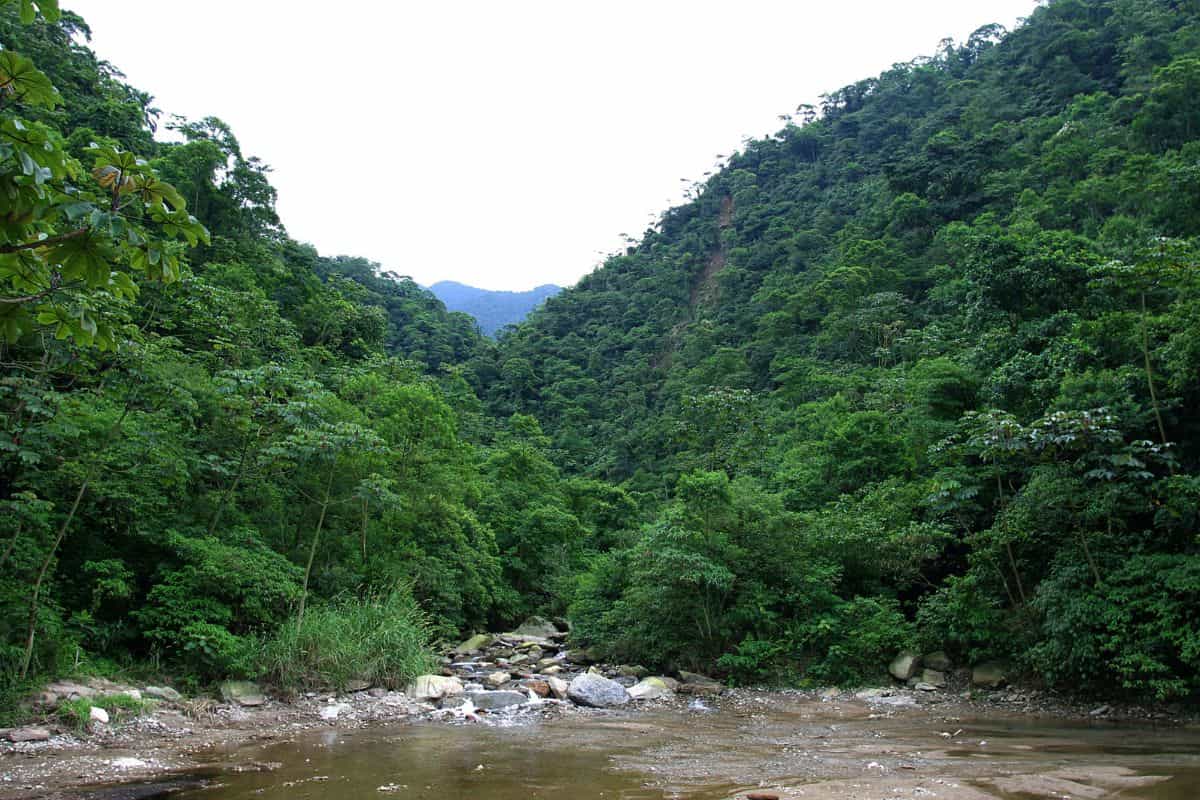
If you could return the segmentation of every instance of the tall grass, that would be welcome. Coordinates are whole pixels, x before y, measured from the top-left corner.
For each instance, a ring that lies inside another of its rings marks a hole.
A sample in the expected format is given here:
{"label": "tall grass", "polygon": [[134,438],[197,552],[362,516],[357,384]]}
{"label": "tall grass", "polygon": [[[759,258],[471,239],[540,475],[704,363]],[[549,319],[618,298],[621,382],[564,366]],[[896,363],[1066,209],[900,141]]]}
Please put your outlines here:
{"label": "tall grass", "polygon": [[434,660],[429,650],[429,622],[407,588],[398,588],[366,599],[352,598],[310,608],[298,625],[294,620],[286,622],[262,645],[261,657],[261,675],[284,691],[328,688],[343,689],[352,681],[359,680],[396,689],[433,668]]}

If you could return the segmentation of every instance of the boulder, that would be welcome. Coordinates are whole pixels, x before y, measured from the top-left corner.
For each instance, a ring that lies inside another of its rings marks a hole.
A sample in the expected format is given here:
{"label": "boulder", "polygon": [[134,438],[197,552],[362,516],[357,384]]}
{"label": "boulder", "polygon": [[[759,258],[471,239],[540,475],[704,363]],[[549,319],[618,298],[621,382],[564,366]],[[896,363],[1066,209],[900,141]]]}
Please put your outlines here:
{"label": "boulder", "polygon": [[951,669],[952,663],[944,651],[936,651],[922,656],[922,663],[927,668],[941,672],[945,672]]}
{"label": "boulder", "polygon": [[148,698],[174,703],[182,700],[182,695],[177,691],[170,687],[146,686],[142,691],[143,695]]}
{"label": "boulder", "polygon": [[544,639],[559,635],[558,629],[552,622],[542,617],[534,616],[525,620],[513,633],[519,636],[525,636],[538,637]]}
{"label": "boulder", "polygon": [[110,720],[108,712],[105,709],[98,706],[92,706],[89,710],[89,717],[90,721],[103,724],[107,724]]}
{"label": "boulder", "polygon": [[420,701],[431,701],[440,700],[448,696],[462,694],[464,690],[461,682],[456,678],[428,674],[417,677],[407,688],[406,693],[410,698]]}
{"label": "boulder", "polygon": [[562,672],[562,666],[557,664],[545,667],[539,670],[542,674],[549,675],[556,675]]}
{"label": "boulder", "polygon": [[561,663],[560,659],[553,657],[546,657],[548,658],[543,658],[538,661],[536,666],[540,669],[545,669],[551,667],[560,665]]}
{"label": "boulder", "polygon": [[528,697],[524,693],[508,690],[492,691],[475,692],[469,695],[469,698],[477,709],[484,710],[494,710],[522,704],[528,701]]}
{"label": "boulder", "polygon": [[550,689],[551,694],[555,699],[564,700],[568,699],[569,688],[569,684],[565,681],[554,676],[546,677],[546,682]]}
{"label": "boulder", "polygon": [[614,681],[597,674],[585,673],[572,680],[568,688],[568,697],[577,704],[597,708],[605,708],[625,705],[630,700],[630,696],[624,687]]}
{"label": "boulder", "polygon": [[925,691],[929,692],[934,691],[938,688],[932,684],[922,681],[918,681],[913,688],[921,691]]}
{"label": "boulder", "polygon": [[972,685],[988,688],[996,688],[1008,682],[1006,666],[998,662],[983,662],[972,669],[971,678]]}
{"label": "boulder", "polygon": [[16,743],[25,742],[35,742],[46,741],[50,739],[51,735],[49,729],[38,727],[24,727],[7,731],[5,735],[8,741]]}
{"label": "boulder", "polygon": [[371,683],[364,680],[349,680],[345,687],[345,691],[349,693],[353,693],[365,691],[371,688]]}
{"label": "boulder", "polygon": [[593,651],[586,649],[576,649],[566,651],[564,658],[568,663],[577,664],[591,664],[596,660]]}
{"label": "boulder", "polygon": [[921,674],[921,682],[939,688],[945,687],[946,683],[946,678],[944,672],[933,669],[925,668]]}
{"label": "boulder", "polygon": [[459,655],[467,655],[474,654],[486,648],[493,643],[493,638],[490,634],[481,633],[473,636],[458,645],[452,652]]}
{"label": "boulder", "polygon": [[351,710],[351,706],[346,703],[336,703],[322,707],[319,712],[320,719],[327,721],[336,721],[341,714]]}
{"label": "boulder", "polygon": [[639,665],[620,665],[617,669],[618,674],[623,677],[632,677],[640,680],[648,675],[648,669]]}
{"label": "boulder", "polygon": [[265,704],[266,698],[261,687],[250,681],[226,681],[220,684],[219,690],[222,698],[225,702],[240,705],[244,707],[255,707]]}
{"label": "boulder", "polygon": [[629,695],[634,701],[645,700],[655,700],[672,695],[673,691],[661,677],[647,677],[627,690]]}
{"label": "boulder", "polygon": [[508,672],[497,671],[490,674],[483,678],[483,684],[491,689],[497,689],[511,680],[511,676]]}
{"label": "boulder", "polygon": [[719,682],[712,678],[701,674],[681,670],[679,673],[680,681],[677,691],[684,694],[699,695],[711,695],[720,694],[724,687]]}
{"label": "boulder", "polygon": [[888,669],[892,676],[901,681],[907,681],[914,676],[921,663],[921,657],[913,652],[905,651],[897,655],[890,664]]}
{"label": "boulder", "polygon": [[47,685],[45,691],[53,694],[57,696],[58,701],[92,697],[98,694],[97,690],[91,687],[67,681],[57,682]]}
{"label": "boulder", "polygon": [[530,679],[521,681],[520,686],[532,692],[539,697],[544,698],[549,697],[551,692],[549,684],[545,680]]}

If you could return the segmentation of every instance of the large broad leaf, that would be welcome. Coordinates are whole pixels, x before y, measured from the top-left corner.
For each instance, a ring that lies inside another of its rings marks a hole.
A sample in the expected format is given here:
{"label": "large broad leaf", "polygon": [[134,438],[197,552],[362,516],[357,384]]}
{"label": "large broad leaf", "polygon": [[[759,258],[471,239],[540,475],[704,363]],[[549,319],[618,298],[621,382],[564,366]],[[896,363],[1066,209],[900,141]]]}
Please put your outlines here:
{"label": "large broad leaf", "polygon": [[12,96],[20,102],[43,107],[53,107],[59,103],[61,99],[48,77],[34,67],[30,60],[11,51],[3,50],[0,54],[0,93]]}
{"label": "large broad leaf", "polygon": [[89,287],[105,286],[109,281],[110,273],[110,254],[97,237],[90,235],[84,235],[56,244],[49,254],[49,262],[60,264],[63,278],[69,281],[83,279]]}
{"label": "large broad leaf", "polygon": [[43,18],[48,22],[56,22],[60,17],[59,0],[20,0],[20,19],[23,24],[30,24],[36,20],[36,12],[40,11]]}

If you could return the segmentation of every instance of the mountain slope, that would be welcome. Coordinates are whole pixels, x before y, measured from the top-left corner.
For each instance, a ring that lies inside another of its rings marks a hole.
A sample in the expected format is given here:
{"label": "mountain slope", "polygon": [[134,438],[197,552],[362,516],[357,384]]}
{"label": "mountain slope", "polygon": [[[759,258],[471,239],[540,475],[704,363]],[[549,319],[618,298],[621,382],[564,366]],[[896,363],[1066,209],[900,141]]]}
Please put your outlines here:
{"label": "mountain slope", "polygon": [[1058,684],[1171,696],[1195,693],[1200,659],[1179,643],[1200,641],[1186,604],[1200,602],[1200,544],[1195,537],[1200,481],[1200,196],[1200,3],[1159,0],[1059,0],[1041,5],[1017,31],[981,27],[970,39],[831,93],[771,137],[752,142],[630,250],[554,298],[503,341],[490,401],[497,414],[518,411],[540,417],[560,463],[571,472],[616,481],[653,510],[652,522],[593,564],[571,606],[576,635],[625,663],[717,664],[746,681],[802,674],[838,684],[871,671],[879,649],[919,646],[949,652],[960,664],[998,656]]}
{"label": "mountain slope", "polygon": [[525,319],[531,311],[543,303],[546,299],[559,293],[563,288],[552,284],[542,285],[524,292],[487,290],[452,281],[441,281],[432,285],[429,290],[443,302],[448,310],[455,312],[464,312],[474,317],[483,333],[488,336],[493,336],[505,326],[518,323]]}

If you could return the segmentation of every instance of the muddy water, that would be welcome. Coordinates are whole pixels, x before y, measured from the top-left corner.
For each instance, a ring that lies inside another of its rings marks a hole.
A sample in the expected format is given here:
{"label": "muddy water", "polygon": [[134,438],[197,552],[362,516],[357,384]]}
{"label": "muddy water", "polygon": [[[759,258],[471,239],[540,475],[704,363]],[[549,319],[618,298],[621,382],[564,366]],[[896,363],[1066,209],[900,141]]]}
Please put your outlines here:
{"label": "muddy water", "polygon": [[556,719],[529,718],[496,724],[423,723],[345,732],[331,730],[248,750],[215,755],[222,760],[281,763],[271,771],[221,773],[209,787],[171,796],[188,800],[328,798],[523,800],[534,798],[603,798],[607,800],[716,799],[757,791],[810,800],[938,800],[1020,800],[1069,797],[1081,800],[1197,800],[1200,796],[1200,730],[1074,724],[1000,716],[962,718],[953,707],[910,709],[872,708],[857,702],[824,702],[799,696],[744,693],[709,714],[685,709],[571,715]]}

